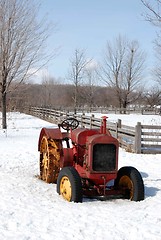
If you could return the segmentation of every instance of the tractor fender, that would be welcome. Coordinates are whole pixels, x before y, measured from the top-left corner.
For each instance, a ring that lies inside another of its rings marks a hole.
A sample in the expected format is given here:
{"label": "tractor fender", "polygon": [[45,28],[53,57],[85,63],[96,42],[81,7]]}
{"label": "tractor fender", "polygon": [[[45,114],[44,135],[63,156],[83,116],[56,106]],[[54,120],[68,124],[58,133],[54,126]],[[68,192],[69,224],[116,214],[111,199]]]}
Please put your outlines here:
{"label": "tractor fender", "polygon": [[40,134],[38,144],[38,151],[40,151],[40,144],[43,137],[44,136],[46,136],[47,139],[53,139],[60,140],[58,139],[62,140],[63,136],[62,138],[62,134],[59,128],[42,128]]}

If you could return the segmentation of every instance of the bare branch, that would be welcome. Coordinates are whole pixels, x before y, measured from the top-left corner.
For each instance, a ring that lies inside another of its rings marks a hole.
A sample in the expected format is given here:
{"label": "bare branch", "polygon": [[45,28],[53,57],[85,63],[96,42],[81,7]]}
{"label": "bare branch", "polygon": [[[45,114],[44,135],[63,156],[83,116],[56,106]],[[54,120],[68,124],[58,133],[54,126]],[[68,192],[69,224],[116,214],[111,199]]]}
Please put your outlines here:
{"label": "bare branch", "polygon": [[85,50],[76,49],[74,53],[74,56],[71,58],[70,63],[71,68],[69,72],[69,79],[73,82],[75,89],[73,98],[74,102],[74,106],[75,110],[75,112],[78,104],[78,86],[80,85],[85,73],[86,68],[90,63],[93,60],[91,59],[87,59],[85,55]]}
{"label": "bare branch", "polygon": [[154,0],[153,3],[153,4],[146,0],[141,0],[141,1],[146,8],[150,12],[145,14],[145,19],[151,23],[152,24],[158,27],[160,27],[161,25],[161,10],[160,6],[161,2],[160,0]]}
{"label": "bare branch", "polygon": [[136,98],[137,94],[135,94],[135,98],[133,92],[141,86],[141,82],[143,77],[143,73],[145,58],[144,52],[140,51],[139,48],[138,42],[136,41],[129,42],[126,38],[120,36],[114,40],[112,45],[109,41],[107,44],[104,56],[102,67],[102,77],[106,84],[115,89],[115,95],[117,99],[120,108],[122,107],[126,108],[128,104]]}

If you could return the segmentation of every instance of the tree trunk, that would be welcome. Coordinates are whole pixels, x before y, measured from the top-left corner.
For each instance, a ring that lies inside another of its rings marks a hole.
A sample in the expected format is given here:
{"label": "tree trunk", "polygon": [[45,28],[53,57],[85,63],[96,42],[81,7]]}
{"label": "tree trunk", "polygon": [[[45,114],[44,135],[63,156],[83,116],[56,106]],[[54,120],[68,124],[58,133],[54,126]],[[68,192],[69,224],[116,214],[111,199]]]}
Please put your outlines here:
{"label": "tree trunk", "polygon": [[7,129],[7,125],[6,110],[6,93],[5,91],[2,95],[2,127],[3,129]]}
{"label": "tree trunk", "polygon": [[78,113],[77,112],[77,107],[78,103],[77,105],[78,99],[77,101],[78,95],[78,93],[77,86],[75,87],[74,100],[74,114]]}
{"label": "tree trunk", "polygon": [[126,114],[127,105],[127,101],[125,100],[123,103],[123,113]]}

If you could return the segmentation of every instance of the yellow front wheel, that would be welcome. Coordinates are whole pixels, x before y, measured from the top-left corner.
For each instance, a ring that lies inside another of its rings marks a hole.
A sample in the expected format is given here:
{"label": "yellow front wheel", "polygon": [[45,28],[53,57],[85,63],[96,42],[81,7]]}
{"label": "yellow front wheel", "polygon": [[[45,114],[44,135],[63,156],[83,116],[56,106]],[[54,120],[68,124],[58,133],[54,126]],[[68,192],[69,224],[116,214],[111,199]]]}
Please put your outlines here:
{"label": "yellow front wheel", "polygon": [[127,195],[130,200],[132,200],[134,196],[134,185],[132,181],[129,177],[125,175],[126,176],[122,176],[119,181],[119,188],[124,189],[125,189]]}
{"label": "yellow front wheel", "polygon": [[66,200],[70,202],[82,202],[82,186],[81,179],[78,173],[75,169],[74,167],[64,167],[60,172],[58,176],[57,183],[57,190],[58,194],[62,195],[62,197]]}
{"label": "yellow front wheel", "polygon": [[60,182],[60,193],[67,201],[71,201],[72,195],[72,188],[71,183],[68,177],[66,176],[62,177],[62,178]]}

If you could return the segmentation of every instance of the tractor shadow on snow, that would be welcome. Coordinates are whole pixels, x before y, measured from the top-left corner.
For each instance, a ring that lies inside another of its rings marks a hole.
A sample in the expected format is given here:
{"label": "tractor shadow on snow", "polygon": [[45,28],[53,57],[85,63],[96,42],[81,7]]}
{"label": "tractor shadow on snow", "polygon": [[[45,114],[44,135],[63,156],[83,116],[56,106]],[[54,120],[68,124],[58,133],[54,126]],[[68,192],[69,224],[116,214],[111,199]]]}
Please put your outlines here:
{"label": "tractor shadow on snow", "polygon": [[145,196],[145,198],[152,197],[156,196],[157,192],[161,190],[161,189],[160,189],[156,187],[150,187],[148,186],[150,182],[151,182],[154,186],[156,182],[161,182],[161,179],[151,179],[147,178],[150,176],[146,173],[144,172],[141,172],[142,177],[144,182]]}

